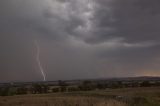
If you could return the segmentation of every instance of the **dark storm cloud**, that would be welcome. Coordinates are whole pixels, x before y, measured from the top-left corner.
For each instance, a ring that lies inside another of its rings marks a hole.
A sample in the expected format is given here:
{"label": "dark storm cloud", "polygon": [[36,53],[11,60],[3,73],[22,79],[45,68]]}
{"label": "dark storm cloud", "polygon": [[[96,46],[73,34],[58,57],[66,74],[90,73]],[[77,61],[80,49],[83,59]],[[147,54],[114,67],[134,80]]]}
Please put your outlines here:
{"label": "dark storm cloud", "polygon": [[[160,38],[159,34],[160,34],[159,28],[160,24],[159,18],[160,18],[159,6],[158,5],[160,2],[157,0],[152,1],[148,0],[124,0],[122,1],[114,0],[109,3],[107,2],[109,1],[98,1],[99,7],[96,11],[94,20],[97,22],[97,29],[101,29],[96,31],[97,36],[90,39],[87,39],[88,42],[95,43],[99,43],[104,42],[110,38],[122,38],[125,40],[121,43],[126,43],[130,45],[130,47],[124,48],[117,48],[117,50],[113,51],[104,51],[99,53],[99,56],[102,56],[102,58],[107,58],[112,61],[111,67],[113,63],[117,69],[119,66],[119,70],[124,70],[124,74],[125,73],[127,73],[125,70],[130,70],[130,72],[135,73],[144,73],[148,70],[147,66],[151,67],[149,69],[151,73],[158,72],[158,70],[154,71],[154,60],[159,57],[160,49],[159,42]],[[102,29],[107,29],[105,28],[110,28],[111,30],[104,30]],[[146,42],[150,42],[149,46]],[[109,4],[108,8],[105,6]],[[143,45],[142,49],[140,46],[142,46]],[[139,42],[139,46],[138,48],[138,44]],[[132,47],[135,46],[137,47]]]}
{"label": "dark storm cloud", "polygon": [[[85,23],[85,19],[81,13],[86,12],[82,5],[80,9],[79,3],[85,4],[85,1],[81,2],[81,1],[67,1],[45,0],[47,1],[39,0],[29,0],[25,1],[17,0],[13,1],[9,0],[4,0],[6,1],[1,1],[0,18],[1,47],[1,54],[0,52],[1,60],[1,81],[35,80],[40,80],[41,76],[39,70],[35,61],[35,51],[34,40],[37,39],[41,41],[40,44],[46,41],[51,42],[50,46],[46,46],[48,51],[41,51],[43,57],[45,57],[49,60],[46,61],[49,63],[44,63],[42,58],[42,63],[45,64],[47,65],[46,75],[51,75],[47,73],[52,73],[52,75],[47,78],[51,80],[56,79],[65,79],[70,77],[65,74],[59,75],[59,78],[54,78],[53,72],[53,69],[58,76],[58,72],[63,72],[67,71],[71,73],[79,68],[78,63],[80,64],[82,62],[76,60],[72,61],[67,58],[70,62],[63,62],[63,60],[68,56],[72,57],[71,53],[73,52],[64,47],[69,43],[65,41],[70,36],[74,36],[74,29],[80,25],[82,25]],[[52,55],[58,56],[60,61],[61,59],[61,64],[60,62],[57,69],[56,66],[50,67],[54,65],[48,65],[50,62],[54,62],[55,60]],[[52,51],[59,51],[56,49],[66,49],[63,54],[59,54],[61,53]],[[71,65],[77,61],[74,71],[71,67]],[[51,48],[55,45],[61,45],[57,48]],[[50,55],[45,56],[50,49]],[[76,71],[73,75],[77,76]],[[85,72],[86,71],[85,67],[89,66],[84,66]],[[32,78],[28,79],[29,75]],[[44,64],[44,69],[46,68]],[[82,74],[78,77],[80,78]]]}
{"label": "dark storm cloud", "polygon": [[[106,39],[114,37],[122,37],[126,39],[124,40],[131,42],[135,42],[152,41],[159,41],[160,37],[159,36],[160,30],[159,32],[160,20],[159,22],[160,14],[159,10],[160,8],[158,5],[159,5],[160,1],[156,0],[152,1],[152,2],[149,0],[122,0],[124,1],[118,0],[108,0],[104,1],[102,0],[96,2],[100,5],[96,11],[94,20],[97,22],[97,29],[100,29],[95,32],[97,37],[96,37],[93,39],[88,39],[90,42],[103,41]],[[113,30],[106,30],[104,29],[109,28]]]}
{"label": "dark storm cloud", "polygon": [[[35,60],[35,51],[36,53],[34,42],[35,39],[39,41],[41,62],[46,73],[48,80],[68,79],[85,78],[108,77],[128,76],[132,76],[140,74],[145,75],[145,69],[147,74],[152,73],[157,73],[160,68],[157,64],[160,60],[159,58],[160,48],[159,43],[160,39],[159,34],[160,34],[159,27],[160,23],[159,0],[150,1],[152,0],[24,0],[26,1],[18,0],[1,0],[0,3],[0,58],[0,72],[1,70],[0,79],[2,81],[14,81],[41,80],[41,76]],[[27,79],[30,75],[31,79]]]}

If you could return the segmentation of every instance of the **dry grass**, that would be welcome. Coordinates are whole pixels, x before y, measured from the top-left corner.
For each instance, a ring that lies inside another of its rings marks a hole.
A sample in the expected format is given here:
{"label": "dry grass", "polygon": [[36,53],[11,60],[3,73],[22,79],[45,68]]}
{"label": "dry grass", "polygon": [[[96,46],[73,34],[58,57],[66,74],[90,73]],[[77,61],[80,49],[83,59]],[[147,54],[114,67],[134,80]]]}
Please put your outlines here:
{"label": "dry grass", "polygon": [[[78,92],[64,93],[45,94],[33,95],[24,95],[16,96],[0,97],[0,106],[160,106],[160,87],[151,87],[147,88],[130,88],[116,89],[100,90],[83,92],[83,91]],[[123,98],[118,98],[116,97],[120,96]]]}
{"label": "dry grass", "polygon": [[29,95],[27,96],[18,96],[6,97],[0,98],[0,106],[127,106],[126,104],[115,100],[102,98],[94,97],[75,96],[56,96],[38,95],[34,96],[36,95]]}

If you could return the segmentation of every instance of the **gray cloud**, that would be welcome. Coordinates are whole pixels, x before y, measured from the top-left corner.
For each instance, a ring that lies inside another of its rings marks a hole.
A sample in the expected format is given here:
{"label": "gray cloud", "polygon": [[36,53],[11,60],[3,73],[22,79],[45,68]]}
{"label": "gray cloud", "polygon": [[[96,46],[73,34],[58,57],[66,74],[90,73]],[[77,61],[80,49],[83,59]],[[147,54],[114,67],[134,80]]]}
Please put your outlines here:
{"label": "gray cloud", "polygon": [[149,0],[91,0],[33,0],[21,1],[23,0],[4,0],[0,2],[0,72],[1,70],[0,81],[18,81],[41,80],[41,76],[39,72],[35,58],[35,46],[33,42],[36,38],[39,41],[41,53],[40,55],[42,64],[47,76],[47,80],[71,79],[84,78],[115,77],[125,76],[146,75],[157,73],[157,75],[160,75],[158,64],[160,60],[159,57],[160,49],[159,42],[160,38],[159,36],[160,32],[159,29],[160,22],[159,1],[157,0],[153,1]]}
{"label": "gray cloud", "polygon": [[[108,39],[108,37],[122,37],[126,39],[126,41],[133,42],[141,42],[149,40],[155,40],[155,41],[159,40],[159,35],[158,37],[159,31],[159,29],[158,28],[160,24],[159,21],[159,8],[157,5],[160,3],[158,2],[160,1],[156,0],[152,2],[148,0],[140,0],[142,1],[136,0],[129,0],[131,1],[124,0],[122,1],[114,0],[110,2],[110,7],[106,7],[107,4],[109,4],[106,0],[106,2],[102,2],[100,1],[98,2],[100,6],[95,15],[95,20],[97,20],[98,29],[102,30],[102,33],[98,31],[97,38],[94,39],[104,40],[104,38]],[[109,31],[108,31],[105,33],[104,33],[103,29],[107,28],[114,29]],[[110,34],[105,34],[107,33],[108,33]]]}

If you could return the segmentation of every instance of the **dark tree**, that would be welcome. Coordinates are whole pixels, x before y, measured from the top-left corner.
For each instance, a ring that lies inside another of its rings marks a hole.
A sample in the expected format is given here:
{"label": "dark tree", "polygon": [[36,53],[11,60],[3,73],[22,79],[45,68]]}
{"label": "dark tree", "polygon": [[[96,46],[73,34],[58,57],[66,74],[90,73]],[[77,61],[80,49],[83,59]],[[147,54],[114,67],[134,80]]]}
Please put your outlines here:
{"label": "dark tree", "polygon": [[21,88],[17,88],[17,94],[21,95],[22,94],[27,94],[27,88],[23,87],[19,87]]}
{"label": "dark tree", "polygon": [[141,83],[141,87],[150,87],[151,85],[149,81],[144,81]]}

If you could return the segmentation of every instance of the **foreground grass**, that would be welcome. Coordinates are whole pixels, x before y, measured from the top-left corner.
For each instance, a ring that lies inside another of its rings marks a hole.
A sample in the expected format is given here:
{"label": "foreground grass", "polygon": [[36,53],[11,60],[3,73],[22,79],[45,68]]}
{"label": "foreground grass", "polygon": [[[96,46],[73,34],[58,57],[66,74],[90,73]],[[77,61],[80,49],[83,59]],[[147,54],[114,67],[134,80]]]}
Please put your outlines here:
{"label": "foreground grass", "polygon": [[98,91],[100,90],[94,91],[81,92],[63,93],[48,94],[28,95],[12,96],[4,97],[0,97],[0,106],[160,106],[160,88],[158,87],[154,87],[150,88],[131,88],[115,89],[111,89]]}
{"label": "foreground grass", "polygon": [[3,99],[1,98],[0,106],[126,106],[128,105],[122,102],[111,99],[99,98],[95,97],[91,97],[75,96],[46,96],[48,95],[44,96],[44,95],[42,96],[39,95],[35,96],[18,96],[3,98]]}

